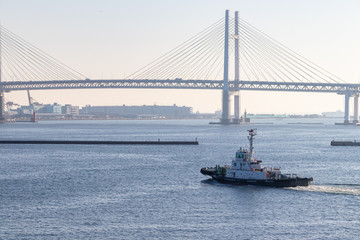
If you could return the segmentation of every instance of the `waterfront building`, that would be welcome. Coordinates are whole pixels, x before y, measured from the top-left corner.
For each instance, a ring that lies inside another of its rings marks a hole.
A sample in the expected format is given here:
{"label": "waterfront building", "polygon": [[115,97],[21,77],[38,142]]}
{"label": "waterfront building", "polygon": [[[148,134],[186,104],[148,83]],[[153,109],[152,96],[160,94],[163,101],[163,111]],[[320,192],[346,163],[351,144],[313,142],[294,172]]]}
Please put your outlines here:
{"label": "waterfront building", "polygon": [[137,118],[140,116],[149,116],[171,118],[190,118],[192,115],[192,108],[184,106],[181,107],[174,104],[175,105],[169,106],[148,105],[138,106],[128,106],[124,105],[120,106],[92,106],[88,105],[88,106],[82,108],[80,112],[82,114],[88,115],[103,116],[111,116],[129,118]]}
{"label": "waterfront building", "polygon": [[56,103],[52,104],[54,105],[48,104],[38,110],[38,113],[57,114],[62,114],[62,110],[61,105],[60,105]]}
{"label": "waterfront building", "polygon": [[65,104],[67,105],[61,107],[62,111],[62,114],[69,115],[79,115],[79,106],[73,106],[69,104]]}

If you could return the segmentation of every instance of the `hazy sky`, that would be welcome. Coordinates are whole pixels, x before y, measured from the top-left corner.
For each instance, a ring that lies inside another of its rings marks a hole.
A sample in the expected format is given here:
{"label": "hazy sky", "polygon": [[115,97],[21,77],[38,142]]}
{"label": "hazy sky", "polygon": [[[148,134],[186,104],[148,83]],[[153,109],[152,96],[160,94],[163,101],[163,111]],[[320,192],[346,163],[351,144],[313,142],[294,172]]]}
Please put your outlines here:
{"label": "hazy sky", "polygon": [[[360,13],[360,1],[356,0],[197,0],[127,0],[64,0],[60,1],[42,0],[0,0],[0,20],[2,25],[52,56],[92,79],[123,78],[170,50],[223,17],[226,9],[240,12],[240,17],[298,53],[350,83],[360,83]],[[221,108],[221,91],[211,90],[135,90],[112,89],[110,90],[68,90],[32,91],[32,96],[40,102],[47,103],[57,102],[61,104],[69,103],[82,106],[86,104],[97,105],[130,105],[147,104],[170,105],[174,104],[192,106],[195,111],[212,112]],[[306,93],[241,91],[241,108],[253,113],[319,113],[326,111],[344,110],[344,98],[335,94],[310,94]],[[21,104],[27,104],[26,92],[6,93],[6,99]]]}

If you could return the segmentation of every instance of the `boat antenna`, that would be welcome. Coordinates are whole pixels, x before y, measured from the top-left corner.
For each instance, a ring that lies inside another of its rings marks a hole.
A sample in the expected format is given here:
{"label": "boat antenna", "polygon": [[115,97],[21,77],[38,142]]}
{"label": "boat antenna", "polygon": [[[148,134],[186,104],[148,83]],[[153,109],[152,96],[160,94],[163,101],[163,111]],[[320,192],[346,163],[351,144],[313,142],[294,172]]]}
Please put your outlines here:
{"label": "boat antenna", "polygon": [[257,129],[251,129],[247,131],[249,132],[249,134],[248,138],[250,145],[250,152],[249,157],[250,161],[252,160],[253,148],[254,148],[253,145],[254,136],[257,134]]}

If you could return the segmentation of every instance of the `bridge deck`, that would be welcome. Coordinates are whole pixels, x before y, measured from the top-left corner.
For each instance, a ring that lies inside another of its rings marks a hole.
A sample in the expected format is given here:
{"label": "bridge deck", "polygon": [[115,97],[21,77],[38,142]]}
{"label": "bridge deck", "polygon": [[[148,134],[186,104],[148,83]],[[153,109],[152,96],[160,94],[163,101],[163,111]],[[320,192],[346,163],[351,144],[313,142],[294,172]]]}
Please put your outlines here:
{"label": "bridge deck", "polygon": [[[213,80],[155,80],[143,79],[139,80],[125,79],[120,79],[116,80],[68,80],[46,81],[28,81],[0,82],[0,91],[38,90],[63,89],[77,89],[106,88],[137,88],[160,89],[198,89],[219,90],[223,89],[223,81]],[[232,91],[244,90],[271,91],[305,92],[318,92],[337,93],[342,94],[346,91],[353,93],[360,93],[360,84],[327,83],[313,83],[291,82],[278,82],[256,81],[229,81],[229,90]]]}

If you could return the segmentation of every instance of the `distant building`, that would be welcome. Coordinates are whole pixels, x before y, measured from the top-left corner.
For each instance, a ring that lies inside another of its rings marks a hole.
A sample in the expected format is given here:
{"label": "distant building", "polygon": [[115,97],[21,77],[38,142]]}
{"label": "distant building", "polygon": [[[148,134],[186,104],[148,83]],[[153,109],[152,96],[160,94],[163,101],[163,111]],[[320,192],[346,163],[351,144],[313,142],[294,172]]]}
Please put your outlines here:
{"label": "distant building", "polygon": [[28,106],[19,106],[21,107],[17,109],[17,114],[21,116],[25,115],[29,115],[33,114],[33,109],[32,109]]}
{"label": "distant building", "polygon": [[79,106],[73,106],[69,104],[65,104],[67,105],[61,107],[62,111],[62,114],[69,115],[79,115]]}
{"label": "distant building", "polygon": [[56,103],[52,104],[54,105],[49,104],[45,105],[45,106],[38,110],[38,113],[56,114],[62,114],[62,109],[61,105],[60,105]]}
{"label": "distant building", "polygon": [[332,118],[339,118],[344,117],[344,112],[340,111],[342,110],[338,110],[335,112],[324,112],[322,113],[323,117]]}
{"label": "distant building", "polygon": [[105,116],[112,116],[128,118],[135,118],[143,116],[150,116],[172,118],[187,118],[191,117],[192,113],[192,108],[184,106],[180,107],[175,105],[171,106],[146,105],[140,106],[125,106],[127,105],[119,106],[87,106],[82,108],[80,112],[82,114],[88,115]]}

